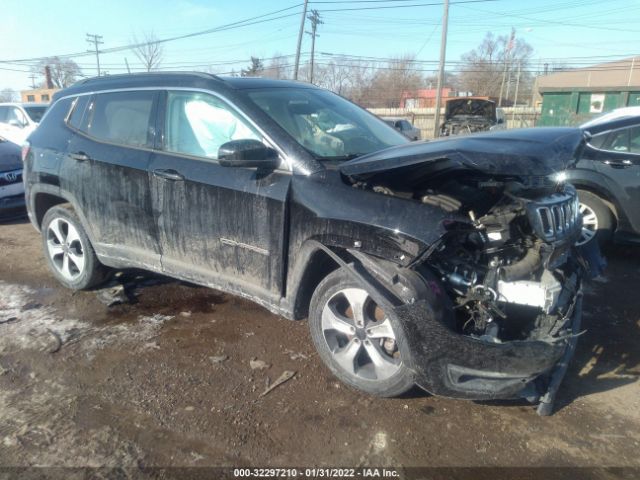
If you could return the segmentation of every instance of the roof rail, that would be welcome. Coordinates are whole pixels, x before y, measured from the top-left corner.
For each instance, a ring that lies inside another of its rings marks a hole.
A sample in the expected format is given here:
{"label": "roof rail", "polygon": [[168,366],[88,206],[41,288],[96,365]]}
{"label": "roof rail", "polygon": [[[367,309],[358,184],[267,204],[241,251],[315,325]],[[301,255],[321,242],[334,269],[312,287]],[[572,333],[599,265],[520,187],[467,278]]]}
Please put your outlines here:
{"label": "roof rail", "polygon": [[215,74],[193,71],[156,71],[152,72],[128,73],[107,75],[96,77],[92,77],[83,79],[75,83],[75,85],[84,85],[103,82],[111,80],[117,80],[129,78],[152,77],[162,75],[173,75],[177,76],[186,75],[198,76],[202,78],[213,79],[223,82],[225,80]]}

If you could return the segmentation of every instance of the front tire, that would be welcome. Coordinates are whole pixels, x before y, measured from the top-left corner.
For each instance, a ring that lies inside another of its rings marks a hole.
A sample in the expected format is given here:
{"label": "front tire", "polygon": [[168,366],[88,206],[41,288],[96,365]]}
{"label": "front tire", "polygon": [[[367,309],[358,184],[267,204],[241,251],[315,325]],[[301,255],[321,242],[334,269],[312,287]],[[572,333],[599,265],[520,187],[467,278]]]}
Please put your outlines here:
{"label": "front tire", "polygon": [[580,203],[580,212],[583,218],[583,227],[579,238],[575,244],[579,246],[585,245],[592,241],[598,242],[599,246],[603,247],[611,240],[613,233],[614,217],[612,212],[600,197],[590,192],[582,190],[578,190],[578,194]]}
{"label": "front tire", "polygon": [[50,269],[59,282],[68,288],[75,290],[89,289],[103,282],[107,275],[107,269],[99,261],[78,217],[70,206],[58,205],[48,210],[44,216],[41,229],[42,233],[45,258]]}
{"label": "front tire", "polygon": [[312,297],[309,313],[309,325],[312,339],[321,358],[331,372],[343,382],[357,389],[370,394],[383,397],[391,397],[401,395],[413,387],[415,383],[413,371],[409,367],[410,355],[403,331],[398,322],[383,311],[362,287],[348,272],[341,268],[328,275],[318,286]]}

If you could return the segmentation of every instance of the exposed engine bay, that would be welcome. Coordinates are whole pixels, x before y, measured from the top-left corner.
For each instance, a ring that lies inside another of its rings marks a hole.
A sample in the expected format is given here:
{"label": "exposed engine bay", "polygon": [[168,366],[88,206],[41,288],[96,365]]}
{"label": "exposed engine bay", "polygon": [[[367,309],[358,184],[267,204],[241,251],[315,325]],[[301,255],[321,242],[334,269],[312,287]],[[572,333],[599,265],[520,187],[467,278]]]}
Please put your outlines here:
{"label": "exposed engine bay", "polygon": [[443,137],[476,133],[490,130],[495,124],[487,119],[482,117],[465,116],[467,117],[458,117],[447,120],[441,127],[440,136]]}
{"label": "exposed engine bay", "polygon": [[432,177],[431,181],[415,183],[411,191],[394,190],[391,185],[372,185],[356,182],[353,186],[371,189],[379,193],[413,199],[443,209],[453,215],[444,224],[446,232],[419,260],[421,268],[427,268],[441,280],[454,304],[456,322],[451,327],[460,333],[492,342],[516,340],[553,340],[565,326],[563,320],[568,316],[579,285],[579,274],[569,254],[581,227],[577,196],[574,188],[546,177],[520,177],[498,176],[458,171]]}
{"label": "exposed engine bay", "polygon": [[496,106],[494,102],[487,99],[462,97],[464,98],[460,98],[448,99],[445,105],[445,120],[440,129],[440,136],[443,137],[461,135],[465,135],[489,130],[498,123]]}

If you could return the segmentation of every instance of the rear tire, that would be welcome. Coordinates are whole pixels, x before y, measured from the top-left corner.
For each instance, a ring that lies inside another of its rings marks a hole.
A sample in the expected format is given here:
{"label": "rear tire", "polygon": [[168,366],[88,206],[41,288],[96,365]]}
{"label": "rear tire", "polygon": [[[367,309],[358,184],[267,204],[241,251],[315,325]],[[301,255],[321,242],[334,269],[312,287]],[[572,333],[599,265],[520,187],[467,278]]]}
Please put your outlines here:
{"label": "rear tire", "polygon": [[602,247],[609,243],[613,235],[614,215],[602,199],[593,193],[583,190],[578,190],[578,194],[580,202],[580,211],[583,216],[583,228],[580,236],[576,243],[577,246],[585,245],[592,241],[596,241]]}
{"label": "rear tire", "polygon": [[411,389],[415,385],[414,373],[409,367],[411,358],[403,330],[398,322],[376,305],[364,289],[348,272],[341,268],[331,273],[319,284],[312,297],[309,313],[309,325],[312,339],[322,360],[335,376],[348,385],[366,393],[382,397],[392,397],[400,395]]}
{"label": "rear tire", "polygon": [[41,229],[42,233],[45,258],[50,269],[59,282],[68,288],[75,290],[82,290],[91,288],[103,282],[108,274],[108,269],[100,263],[85,231],[77,215],[69,204],[55,206],[48,210],[44,216]]}

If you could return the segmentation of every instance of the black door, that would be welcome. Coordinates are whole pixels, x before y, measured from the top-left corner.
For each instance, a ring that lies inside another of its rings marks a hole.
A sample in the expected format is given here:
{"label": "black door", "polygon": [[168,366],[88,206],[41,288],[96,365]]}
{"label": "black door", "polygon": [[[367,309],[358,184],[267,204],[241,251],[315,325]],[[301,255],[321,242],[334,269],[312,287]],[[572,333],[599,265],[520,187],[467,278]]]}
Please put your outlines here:
{"label": "black door", "polygon": [[218,148],[227,141],[241,139],[263,139],[260,133],[254,128],[232,107],[214,95],[200,92],[177,91],[167,92],[163,110],[163,153],[154,153],[150,166],[154,207],[161,241],[163,270],[168,274],[233,291],[263,297],[279,298],[283,288],[283,252],[285,248],[285,229],[286,203],[291,177],[288,171],[261,172],[253,168],[223,167],[217,161]]}
{"label": "black door", "polygon": [[74,119],[75,109],[69,121],[72,125],[76,121],[77,132],[71,140],[61,173],[64,182],[62,186],[74,196],[92,231],[96,252],[120,259],[125,264],[131,264],[131,259],[140,266],[145,266],[152,270],[160,270],[160,247],[153,213],[150,188],[148,178],[148,168],[154,136],[155,114],[158,92],[148,91],[128,91],[98,94],[91,98],[79,97],[76,107],[85,106],[82,118]]}
{"label": "black door", "polygon": [[[616,130],[607,134],[602,140],[598,150],[592,150],[591,155],[596,162],[596,169],[605,176],[610,191],[615,192],[620,205],[624,210],[633,230],[640,231],[640,125]],[[594,137],[594,141],[598,142],[598,137]]]}

